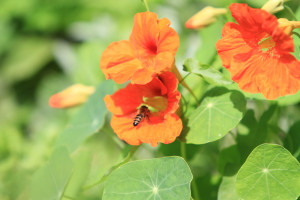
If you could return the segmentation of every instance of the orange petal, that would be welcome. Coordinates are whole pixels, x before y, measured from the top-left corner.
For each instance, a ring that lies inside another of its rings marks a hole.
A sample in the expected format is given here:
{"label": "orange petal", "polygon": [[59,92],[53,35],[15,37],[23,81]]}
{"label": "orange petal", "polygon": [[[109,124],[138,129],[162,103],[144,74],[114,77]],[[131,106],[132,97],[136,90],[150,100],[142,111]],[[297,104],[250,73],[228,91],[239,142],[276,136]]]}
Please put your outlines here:
{"label": "orange petal", "polygon": [[284,55],[279,59],[272,57],[260,64],[265,64],[265,69],[263,73],[257,75],[257,82],[259,90],[267,99],[275,99],[281,96],[289,95],[294,94],[298,92],[300,88],[300,77],[296,78],[289,69],[292,68],[298,68],[298,75],[300,68],[300,62],[298,61],[295,62],[295,59],[286,59]]}
{"label": "orange petal", "polygon": [[222,39],[218,40],[216,46],[217,51],[222,61],[223,66],[227,68],[229,68],[234,55],[250,52],[252,49],[246,42],[242,36],[238,29],[238,25],[231,22],[229,22],[224,25],[222,32],[222,36],[223,35]]}
{"label": "orange petal", "polygon": [[139,56],[140,55],[144,55],[142,56],[149,55],[155,55],[157,50],[157,39],[159,35],[159,28],[157,24],[157,22],[158,18],[156,14],[151,12],[143,12],[141,13],[137,13],[134,18],[134,23],[132,31],[129,39],[131,43],[137,51]]}
{"label": "orange petal", "polygon": [[174,57],[179,46],[179,37],[175,30],[170,27],[169,28],[170,22],[168,19],[164,18],[158,20],[159,31],[159,35],[157,43],[158,49],[157,47],[157,52],[158,54],[164,52],[170,52]]}
{"label": "orange petal", "polygon": [[111,112],[115,115],[126,115],[133,112],[136,112],[137,109],[143,101],[143,93],[140,92],[134,85],[130,84],[129,84],[124,88],[119,90],[112,95],[106,95],[104,99],[106,106],[110,112]]}
{"label": "orange petal", "polygon": [[138,145],[142,143],[149,143],[153,146],[156,146],[159,142],[167,144],[175,141],[176,137],[180,135],[182,128],[182,123],[180,119],[177,115],[174,114],[165,116],[164,122],[158,123],[148,123],[147,119],[143,119],[137,126],[133,126],[133,122],[135,115],[130,115],[125,117],[121,117],[113,116],[111,122],[111,126],[120,139],[124,140],[128,143],[132,145]]}
{"label": "orange petal", "polygon": [[151,71],[146,68],[142,68],[144,69],[140,69],[135,72],[132,77],[131,82],[133,84],[146,84],[150,82],[153,78],[154,74],[155,73]]}
{"label": "orange petal", "polygon": [[104,51],[102,54],[100,62],[100,67],[107,79],[112,78],[115,82],[120,84],[130,80],[135,71],[141,68],[142,68],[142,63],[136,58],[135,54],[135,50],[134,50],[129,42],[122,40],[124,41],[115,42],[111,43]]}

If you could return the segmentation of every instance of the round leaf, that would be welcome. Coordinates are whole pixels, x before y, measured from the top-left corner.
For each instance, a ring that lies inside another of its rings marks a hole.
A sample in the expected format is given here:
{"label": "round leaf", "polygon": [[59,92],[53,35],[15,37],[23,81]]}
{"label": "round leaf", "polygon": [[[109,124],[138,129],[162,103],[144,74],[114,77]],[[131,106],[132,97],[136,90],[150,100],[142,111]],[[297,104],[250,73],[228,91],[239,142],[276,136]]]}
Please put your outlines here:
{"label": "round leaf", "polygon": [[186,137],[186,142],[196,144],[202,144],[214,141],[220,139],[238,124],[242,118],[245,109],[246,103],[244,96],[239,92],[235,91],[231,91],[226,93],[219,96],[211,97],[206,97],[198,108],[192,112],[190,116],[188,116],[188,133]]}
{"label": "round leaf", "polygon": [[103,200],[138,200],[145,199],[149,200],[160,199],[185,200],[189,200],[191,195],[190,188],[190,183],[192,179],[192,174],[186,162],[181,157],[167,157],[163,158],[160,158],[148,160],[143,160],[131,162],[124,165],[119,168],[110,175],[105,186],[103,196]]}
{"label": "round leaf", "polygon": [[254,149],[249,156],[246,161],[237,174],[236,187],[238,195],[244,200],[254,200],[252,199],[261,200],[295,200],[300,194],[300,166],[298,161],[286,149],[281,146],[273,144],[262,144]]}

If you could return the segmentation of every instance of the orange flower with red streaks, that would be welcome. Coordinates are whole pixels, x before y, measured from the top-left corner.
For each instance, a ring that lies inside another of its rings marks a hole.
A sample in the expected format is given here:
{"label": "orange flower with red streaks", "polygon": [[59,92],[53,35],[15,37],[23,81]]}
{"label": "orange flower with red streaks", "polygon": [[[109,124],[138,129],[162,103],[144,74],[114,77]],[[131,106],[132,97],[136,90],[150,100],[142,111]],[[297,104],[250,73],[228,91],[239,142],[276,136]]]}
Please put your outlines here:
{"label": "orange flower with red streaks", "polygon": [[[148,83],[144,85],[136,84],[129,84],[124,88],[119,90],[112,95],[107,95],[104,99],[107,107],[110,112],[112,112],[113,116],[111,120],[111,127],[118,136],[121,139],[132,145],[138,145],[142,143],[149,143],[153,146],[156,146],[159,142],[167,144],[172,142],[180,135],[182,128],[182,121],[175,113],[178,108],[181,95],[177,89],[178,81],[173,73],[169,72],[165,72],[156,77],[155,77]],[[134,124],[135,119],[139,117],[136,116],[141,113],[141,110],[148,111],[143,113],[144,115],[138,122]]]}
{"label": "orange flower with red streaks", "polygon": [[167,18],[159,19],[155,13],[149,12],[145,12],[141,13],[137,13],[134,18],[134,25],[129,40],[130,41],[124,40],[112,43],[103,51],[100,62],[100,67],[107,79],[112,79],[117,83],[123,83],[129,80],[134,84],[145,84],[151,81],[154,76],[162,72],[170,70],[179,44],[179,38],[175,30],[170,27],[169,28],[170,22]]}
{"label": "orange flower with red streaks", "polygon": [[231,75],[232,80],[236,82],[242,90],[252,93],[262,93],[268,99],[273,99],[290,94],[295,94],[300,88],[300,62],[290,53],[294,51],[293,39],[283,31],[285,29],[280,27],[276,17],[263,10],[251,8],[244,4],[234,3],[229,7],[233,16],[237,23],[227,22],[223,28],[222,33],[222,38],[216,43],[217,51],[222,61],[223,66],[227,68]]}

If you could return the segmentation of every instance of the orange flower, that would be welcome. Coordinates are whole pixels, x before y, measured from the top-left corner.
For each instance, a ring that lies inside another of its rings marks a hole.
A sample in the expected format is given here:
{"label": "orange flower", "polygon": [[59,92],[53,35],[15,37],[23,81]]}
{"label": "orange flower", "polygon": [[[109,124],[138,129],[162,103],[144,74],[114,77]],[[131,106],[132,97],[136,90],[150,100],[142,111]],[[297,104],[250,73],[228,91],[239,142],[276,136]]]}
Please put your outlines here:
{"label": "orange flower", "polygon": [[142,13],[138,13],[135,15],[133,28],[130,37],[129,41],[125,40],[111,43],[104,51],[102,54],[100,62],[100,67],[107,79],[111,78],[117,83],[123,83],[129,80],[134,84],[145,84],[151,81],[153,76],[162,72],[170,70],[179,44],[179,38],[175,30],[169,27],[170,22],[167,18],[159,19],[155,13],[149,12]]}
{"label": "orange flower", "polygon": [[[167,144],[173,142],[180,133],[182,129],[182,123],[180,118],[175,113],[179,106],[179,102],[181,96],[177,89],[178,81],[175,76],[175,75],[170,72],[165,72],[156,77],[154,77],[151,82],[144,85],[134,84],[128,84],[125,88],[121,89],[112,95],[107,95],[104,99],[108,110],[114,114],[111,120],[111,126],[119,138],[132,145],[138,145],[142,143],[149,143],[153,146],[156,146],[159,142]],[[137,115],[142,113],[142,117]]]}
{"label": "orange flower", "polygon": [[222,31],[222,38],[217,43],[216,47],[223,64],[231,74],[232,80],[238,83],[239,87],[246,92],[255,93],[262,93],[268,99],[274,99],[280,96],[291,94],[295,94],[300,88],[300,62],[289,53],[294,51],[294,46],[292,38],[284,32],[283,28],[280,28],[276,17],[263,10],[250,8],[245,4],[240,4],[234,3],[229,7],[233,16],[238,24],[230,22],[226,23]]}
{"label": "orange flower", "polygon": [[87,98],[95,91],[95,88],[91,86],[86,86],[79,84],[75,84],[58,93],[51,96],[49,100],[49,103],[50,107],[57,108],[66,108],[76,106],[86,102]]}

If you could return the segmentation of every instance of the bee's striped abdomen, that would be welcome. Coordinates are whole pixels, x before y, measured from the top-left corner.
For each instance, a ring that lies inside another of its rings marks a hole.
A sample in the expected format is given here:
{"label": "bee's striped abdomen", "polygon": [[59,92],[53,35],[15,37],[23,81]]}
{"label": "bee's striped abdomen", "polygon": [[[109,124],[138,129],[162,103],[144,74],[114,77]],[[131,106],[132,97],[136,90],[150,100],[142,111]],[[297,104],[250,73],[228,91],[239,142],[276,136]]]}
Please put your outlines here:
{"label": "bee's striped abdomen", "polygon": [[140,113],[141,114],[137,114],[134,120],[133,125],[136,126],[141,122],[144,117],[144,114]]}

